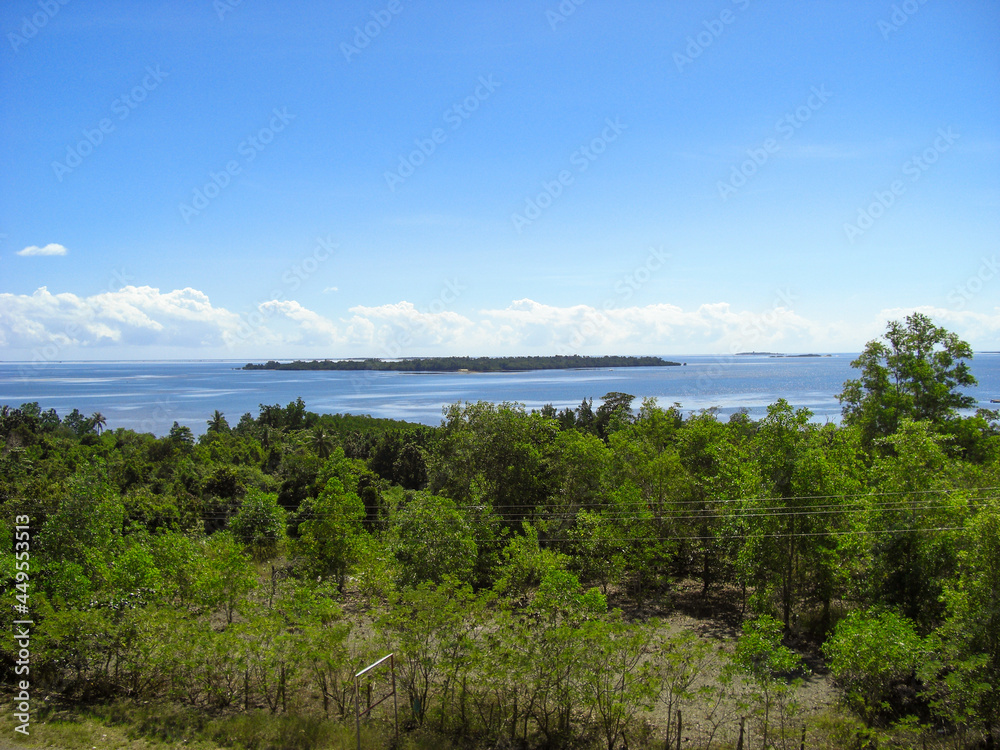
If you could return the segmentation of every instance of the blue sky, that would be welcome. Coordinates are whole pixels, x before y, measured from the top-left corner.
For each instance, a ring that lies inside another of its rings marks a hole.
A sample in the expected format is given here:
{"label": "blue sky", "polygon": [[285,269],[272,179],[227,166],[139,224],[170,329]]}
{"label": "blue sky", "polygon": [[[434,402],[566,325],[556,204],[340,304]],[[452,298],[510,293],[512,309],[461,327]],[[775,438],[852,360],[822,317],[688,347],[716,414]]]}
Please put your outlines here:
{"label": "blue sky", "polygon": [[982,350],[1000,350],[1000,7],[994,2],[816,2],[717,0],[710,2],[348,2],[8,0],[0,12],[0,357],[7,360],[389,356],[448,354],[705,354],[749,350],[856,351],[890,320],[920,309]]}

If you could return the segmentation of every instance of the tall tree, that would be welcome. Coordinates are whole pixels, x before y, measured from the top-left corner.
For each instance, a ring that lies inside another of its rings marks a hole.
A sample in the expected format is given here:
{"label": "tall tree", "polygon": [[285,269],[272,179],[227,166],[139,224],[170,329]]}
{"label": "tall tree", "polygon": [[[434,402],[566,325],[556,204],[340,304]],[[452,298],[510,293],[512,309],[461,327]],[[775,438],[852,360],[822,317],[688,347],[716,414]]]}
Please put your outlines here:
{"label": "tall tree", "polygon": [[97,432],[99,436],[107,423],[106,418],[100,412],[96,412],[90,417],[90,422],[92,426]]}
{"label": "tall tree", "polygon": [[861,370],[860,378],[845,382],[843,392],[839,396],[846,425],[859,424],[868,440],[894,433],[902,419],[941,421],[954,417],[959,409],[973,407],[976,399],[961,392],[959,388],[978,384],[965,361],[973,356],[972,348],[955,334],[935,325],[929,317],[916,313],[905,318],[905,323],[890,321],[883,341],[871,340],[851,366]]}
{"label": "tall tree", "polygon": [[168,434],[169,441],[185,448],[190,448],[195,443],[193,434],[190,428],[185,425],[181,425],[175,420]]}
{"label": "tall tree", "polygon": [[335,443],[330,433],[321,426],[316,426],[310,436],[310,442],[320,459],[324,459],[329,458]]}
{"label": "tall tree", "polygon": [[230,428],[222,412],[215,410],[212,415],[212,416],[207,422],[207,432],[229,432]]}
{"label": "tall tree", "polygon": [[462,583],[470,581],[476,563],[478,550],[472,527],[467,518],[451,499],[420,492],[394,515],[395,551],[402,568],[402,583],[412,587],[426,581],[441,582],[447,574]]}
{"label": "tall tree", "polygon": [[926,632],[944,613],[942,598],[944,583],[954,574],[958,553],[965,543],[962,527],[974,505],[967,492],[962,490],[961,467],[948,453],[949,440],[935,433],[931,423],[904,420],[896,433],[885,440],[889,455],[879,457],[871,467],[870,488],[878,490],[866,498],[864,517],[866,533],[861,538],[868,548],[859,556],[868,563],[862,593],[866,587],[872,602],[889,604],[914,621]]}
{"label": "tall tree", "polygon": [[948,619],[938,632],[943,642],[939,658],[927,664],[937,675],[934,692],[938,694],[931,704],[938,714],[957,724],[978,719],[983,725],[987,739],[986,748],[992,748],[993,727],[1000,723],[1000,593],[1000,500],[994,497],[986,500],[977,515],[966,527],[968,547],[960,553],[958,575],[946,586],[943,598],[948,608]]}
{"label": "tall tree", "polygon": [[333,577],[340,592],[343,592],[348,572],[357,559],[364,532],[362,525],[365,515],[365,505],[354,492],[348,490],[338,478],[334,477],[328,480],[317,498],[306,502],[300,512],[308,519],[298,527],[301,535],[299,546],[307,565],[312,572]]}
{"label": "tall tree", "polygon": [[767,609],[767,595],[772,587],[780,604],[785,630],[790,627],[803,542],[812,531],[809,509],[810,499],[796,494],[793,483],[796,466],[809,434],[816,429],[809,424],[810,411],[804,408],[796,410],[782,398],[770,406],[753,441],[753,453],[761,478],[760,492],[757,497],[744,499],[741,509],[746,532],[740,556],[740,564],[748,578],[756,585],[755,606]]}
{"label": "tall tree", "polygon": [[507,402],[496,404],[480,402],[473,404],[455,404],[445,409],[445,419],[440,431],[434,458],[429,467],[429,488],[433,493],[446,496],[464,505],[478,500],[477,489],[489,500],[496,511],[511,525],[531,516],[548,494],[549,477],[545,467],[559,429],[555,422],[538,414],[527,414],[523,404]]}
{"label": "tall tree", "polygon": [[622,427],[631,423],[634,419],[631,408],[631,404],[635,397],[629,394],[618,392],[609,392],[602,397],[602,403],[596,413],[596,424],[599,435],[605,438]]}

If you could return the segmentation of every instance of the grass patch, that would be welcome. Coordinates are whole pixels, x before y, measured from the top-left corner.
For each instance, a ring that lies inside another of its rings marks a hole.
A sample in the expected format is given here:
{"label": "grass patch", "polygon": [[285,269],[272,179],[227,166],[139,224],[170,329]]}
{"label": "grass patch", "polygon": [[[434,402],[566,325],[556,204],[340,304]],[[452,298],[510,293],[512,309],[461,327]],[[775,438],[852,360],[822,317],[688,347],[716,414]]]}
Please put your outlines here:
{"label": "grass patch", "polygon": [[[78,709],[72,713],[49,708],[40,710],[33,718],[28,738],[14,732],[14,717],[9,713],[0,714],[0,750],[19,747],[54,748],[61,750],[160,750],[183,748],[195,750],[357,750],[357,736],[354,724],[335,721],[316,716],[275,715],[262,710],[214,717],[197,709],[165,703],[142,704],[120,701],[110,704]],[[362,725],[362,747],[371,749],[393,747],[392,727],[377,723]],[[416,733],[400,738],[400,750],[447,750],[452,744],[437,737]]]}
{"label": "grass patch", "polygon": [[96,747],[102,750],[166,750],[181,747],[197,750],[222,750],[217,744],[192,737],[186,741],[171,742],[155,737],[139,737],[130,724],[109,722],[95,712],[82,711],[78,713],[42,709],[33,715],[27,738],[15,732],[13,716],[6,712],[0,716],[0,750],[19,747],[42,748],[52,748],[60,750],[91,750]]}

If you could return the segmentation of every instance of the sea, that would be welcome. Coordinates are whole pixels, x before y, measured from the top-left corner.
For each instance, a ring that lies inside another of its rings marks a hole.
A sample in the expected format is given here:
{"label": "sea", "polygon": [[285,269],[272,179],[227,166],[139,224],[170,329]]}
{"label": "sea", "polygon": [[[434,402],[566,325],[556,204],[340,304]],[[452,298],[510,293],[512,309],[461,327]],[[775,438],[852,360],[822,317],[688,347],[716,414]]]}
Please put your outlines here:
{"label": "sea", "polygon": [[[124,428],[163,436],[175,422],[203,435],[213,411],[220,410],[234,427],[245,412],[257,416],[261,405],[285,405],[302,397],[308,410],[319,413],[346,413],[404,420],[435,426],[441,424],[444,408],[457,402],[519,402],[531,411],[550,403],[558,409],[578,407],[584,399],[593,399],[595,409],[609,391],[635,395],[634,408],[649,396],[665,407],[678,403],[685,414],[714,408],[722,419],[744,408],[754,420],[765,416],[767,407],[782,397],[796,408],[808,408],[815,422],[839,422],[842,409],[836,397],[845,382],[859,374],[850,364],[858,354],[845,353],[814,357],[728,356],[663,356],[666,360],[682,362],[682,366],[538,371],[518,373],[429,373],[241,370],[244,360],[152,361],[117,361],[0,363],[0,403],[15,407],[31,401],[64,417],[75,408],[87,416],[99,411],[106,419],[106,429]],[[1000,398],[1000,352],[976,353],[969,365],[980,385],[967,391],[985,408],[1000,408],[989,399]]]}

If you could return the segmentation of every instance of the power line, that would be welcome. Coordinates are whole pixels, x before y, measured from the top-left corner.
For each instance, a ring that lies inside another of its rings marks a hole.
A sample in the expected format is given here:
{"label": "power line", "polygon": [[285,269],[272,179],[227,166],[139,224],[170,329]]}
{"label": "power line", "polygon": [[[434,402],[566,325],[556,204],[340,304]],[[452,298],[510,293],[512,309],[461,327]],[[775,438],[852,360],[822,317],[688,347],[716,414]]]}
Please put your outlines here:
{"label": "power line", "polygon": [[[901,490],[847,493],[824,495],[800,495],[784,497],[778,496],[738,498],[668,501],[673,505],[722,504],[733,504],[738,503],[767,501],[786,503],[790,501],[809,499],[861,498],[908,495],[995,491],[1000,488],[998,486],[974,488],[946,488],[919,490]],[[574,504],[577,508],[590,507],[606,507],[608,503],[595,502]],[[506,509],[529,508],[536,508],[540,506],[529,504],[510,504],[502,506]],[[457,506],[461,509],[476,509],[484,506],[472,504]],[[648,500],[631,501],[637,505],[649,505]]]}
{"label": "power line", "polygon": [[[848,514],[860,514],[871,512],[930,510],[938,509],[947,510],[947,506],[923,499],[918,503],[902,499],[879,502],[862,502],[873,498],[915,494],[919,495],[961,492],[965,501],[971,502],[993,499],[990,495],[965,495],[966,491],[992,491],[999,488],[987,487],[958,490],[948,489],[921,491],[913,493],[891,492],[844,495],[812,496],[816,499],[843,498],[858,498],[851,503],[842,505],[834,503],[788,506],[780,505],[758,506],[753,504],[761,500],[772,501],[778,498],[769,498],[719,501],[726,504],[739,503],[747,504],[730,512],[719,512],[714,509],[694,513],[686,512],[658,512],[649,507],[649,503],[639,502],[622,504],[596,503],[577,504],[562,512],[549,510],[544,506],[527,505],[490,507],[491,516],[503,521],[524,520],[525,516],[546,519],[575,519],[582,510],[593,508],[607,511],[609,517],[615,520],[640,520],[647,519],[695,522],[721,518],[754,518],[810,516]],[[292,511],[293,515],[302,520],[324,517],[315,511],[304,512]],[[454,505],[456,511],[484,511],[487,505]],[[226,520],[233,515],[224,513],[198,514],[206,520]],[[525,514],[510,511],[516,508],[528,508],[533,512]],[[637,513],[639,509],[649,510],[652,515]],[[382,522],[363,519],[368,523]],[[799,499],[809,499],[808,495]]]}

